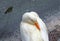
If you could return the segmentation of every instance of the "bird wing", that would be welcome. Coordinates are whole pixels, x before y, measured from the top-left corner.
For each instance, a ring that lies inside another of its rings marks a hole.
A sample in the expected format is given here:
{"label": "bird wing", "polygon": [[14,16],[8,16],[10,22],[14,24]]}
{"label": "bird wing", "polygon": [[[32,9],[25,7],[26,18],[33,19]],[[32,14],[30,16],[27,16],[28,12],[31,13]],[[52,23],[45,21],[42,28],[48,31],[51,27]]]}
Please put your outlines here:
{"label": "bird wing", "polygon": [[49,41],[48,35],[48,31],[44,22],[39,18],[37,18],[37,20],[40,26],[40,29],[42,29],[42,31],[39,31],[42,33],[42,37],[44,41]]}
{"label": "bird wing", "polygon": [[30,37],[32,36],[30,36],[28,31],[26,27],[28,27],[23,23],[20,24],[20,29],[21,37],[22,41],[30,41]]}

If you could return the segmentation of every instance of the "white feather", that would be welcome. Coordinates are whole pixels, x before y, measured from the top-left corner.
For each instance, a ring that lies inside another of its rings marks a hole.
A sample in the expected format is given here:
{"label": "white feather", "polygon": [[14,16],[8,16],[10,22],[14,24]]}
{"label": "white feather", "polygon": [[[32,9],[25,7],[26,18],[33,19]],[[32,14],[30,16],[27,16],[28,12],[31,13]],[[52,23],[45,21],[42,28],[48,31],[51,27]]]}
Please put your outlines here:
{"label": "white feather", "polygon": [[42,20],[42,19],[38,17],[37,20],[40,26],[41,30],[42,37],[44,41],[49,41],[48,32],[47,28],[45,24]]}
{"label": "white feather", "polygon": [[35,26],[27,24],[28,23],[23,23],[22,21],[20,29],[21,33],[21,35],[22,41],[42,41],[42,39],[41,36],[42,38],[40,31],[38,30],[37,29]]}
{"label": "white feather", "polygon": [[[45,24],[41,19],[41,17],[40,19],[36,12],[28,12],[24,14],[23,17],[23,18],[20,24],[20,29],[21,37],[22,41],[49,41],[47,29]],[[33,25],[33,23],[30,19],[34,20],[32,21],[37,21],[40,27],[40,30],[37,29],[35,25]],[[33,17],[32,18],[32,16],[33,16]],[[29,23],[30,23],[30,24],[29,25]]]}

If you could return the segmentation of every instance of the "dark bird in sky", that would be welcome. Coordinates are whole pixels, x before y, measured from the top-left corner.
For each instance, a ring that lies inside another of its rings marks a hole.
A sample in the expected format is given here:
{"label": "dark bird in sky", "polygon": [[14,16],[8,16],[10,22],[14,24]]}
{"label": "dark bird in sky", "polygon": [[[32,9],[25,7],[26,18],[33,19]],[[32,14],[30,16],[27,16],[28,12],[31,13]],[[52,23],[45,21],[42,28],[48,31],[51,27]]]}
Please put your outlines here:
{"label": "dark bird in sky", "polygon": [[10,8],[9,6],[5,12],[5,14],[12,12],[13,8],[11,5]]}

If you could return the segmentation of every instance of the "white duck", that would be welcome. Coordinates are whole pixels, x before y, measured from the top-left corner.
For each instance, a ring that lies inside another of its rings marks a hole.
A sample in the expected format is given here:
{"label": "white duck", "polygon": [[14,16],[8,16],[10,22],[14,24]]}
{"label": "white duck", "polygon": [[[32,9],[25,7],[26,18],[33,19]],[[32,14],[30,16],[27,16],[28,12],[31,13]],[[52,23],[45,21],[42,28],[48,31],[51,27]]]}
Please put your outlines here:
{"label": "white duck", "polygon": [[22,41],[49,41],[47,28],[45,24],[41,19],[41,17],[40,19],[37,13],[32,11],[33,12],[28,12],[24,13],[24,16],[23,14],[22,20],[20,24],[20,28],[21,38]]}

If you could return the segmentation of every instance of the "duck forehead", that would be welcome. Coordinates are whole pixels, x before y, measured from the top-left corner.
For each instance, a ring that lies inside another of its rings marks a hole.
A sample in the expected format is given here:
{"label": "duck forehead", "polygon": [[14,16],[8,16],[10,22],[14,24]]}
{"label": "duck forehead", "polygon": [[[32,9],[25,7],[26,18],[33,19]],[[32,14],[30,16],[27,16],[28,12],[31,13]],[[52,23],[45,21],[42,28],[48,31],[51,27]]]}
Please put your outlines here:
{"label": "duck forehead", "polygon": [[32,16],[30,17],[35,16],[35,17],[39,15],[37,13],[32,11],[33,12],[26,12],[25,11],[24,16]]}
{"label": "duck forehead", "polygon": [[30,15],[29,18],[33,20],[36,19],[36,16],[32,15]]}
{"label": "duck forehead", "polygon": [[39,15],[35,14],[35,12],[26,12],[25,14],[24,12],[23,18],[27,19],[25,18],[29,19],[27,18],[32,19],[33,19],[33,20],[37,18],[37,16]]}

